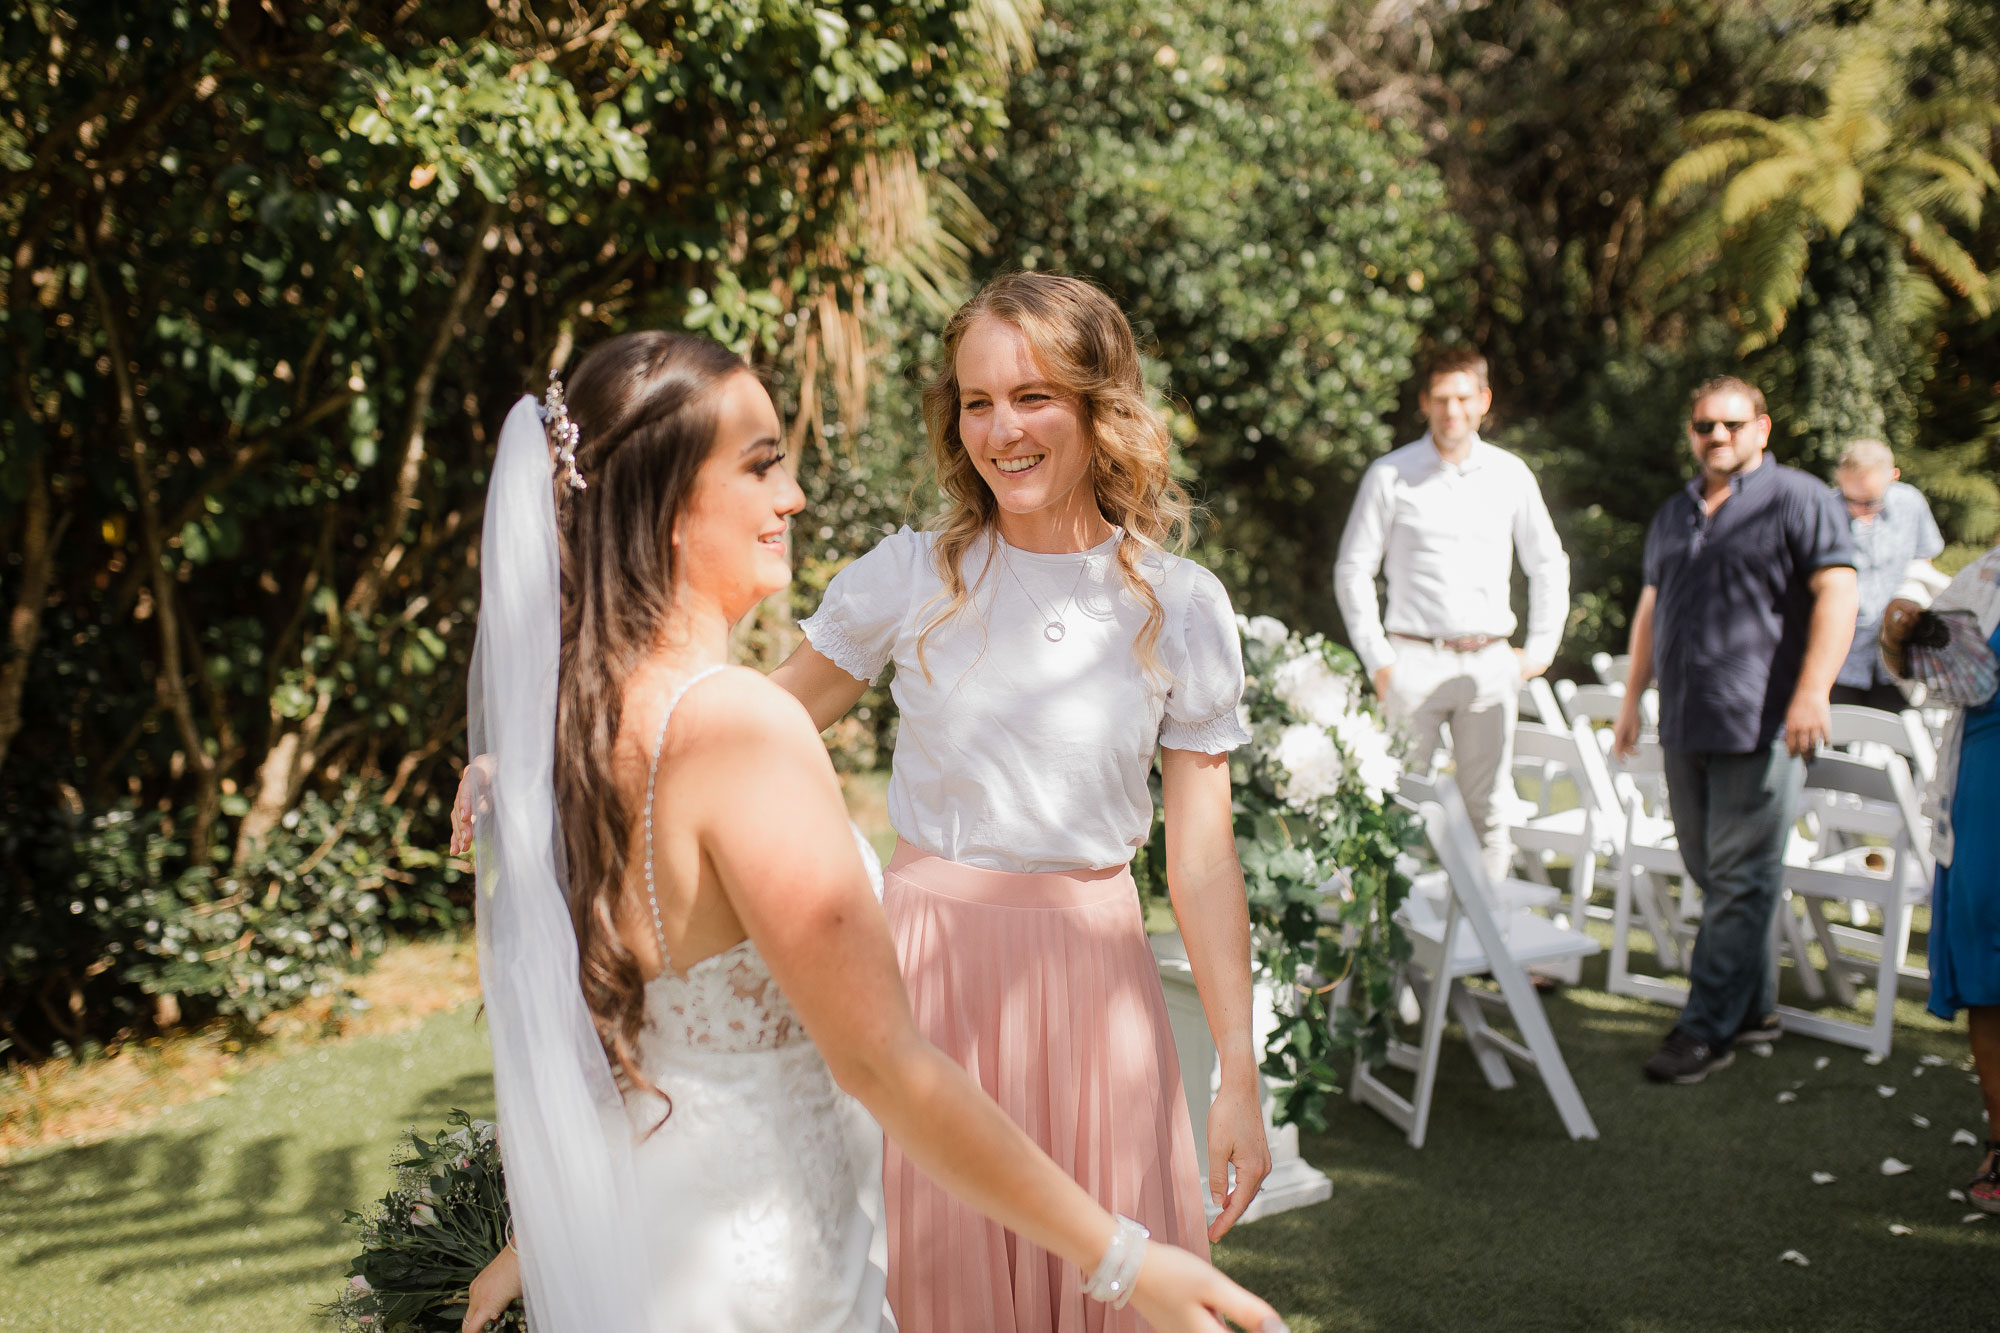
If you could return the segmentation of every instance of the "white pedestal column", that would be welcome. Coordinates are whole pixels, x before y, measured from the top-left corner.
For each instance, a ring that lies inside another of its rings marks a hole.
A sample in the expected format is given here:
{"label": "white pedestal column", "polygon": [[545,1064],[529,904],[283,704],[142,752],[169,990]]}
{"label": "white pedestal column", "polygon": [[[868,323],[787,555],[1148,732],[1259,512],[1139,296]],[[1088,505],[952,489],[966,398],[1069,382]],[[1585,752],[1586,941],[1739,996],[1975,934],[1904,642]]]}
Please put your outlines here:
{"label": "white pedestal column", "polygon": [[[1217,1055],[1179,932],[1151,936],[1172,1027],[1202,1175],[1204,1198],[1211,1221],[1220,1211],[1208,1197],[1206,1121],[1219,1077]],[[1301,1158],[1296,1126],[1276,1127],[1271,1120],[1275,1098],[1260,1076],[1261,1103],[1273,1164],[1271,1174],[1243,1217],[1245,1221],[1327,1200],[1331,1194],[1330,1178]],[[1261,1056],[1265,1038],[1277,1025],[1269,984],[1260,978],[1255,984],[1253,1018],[1254,1050]]]}

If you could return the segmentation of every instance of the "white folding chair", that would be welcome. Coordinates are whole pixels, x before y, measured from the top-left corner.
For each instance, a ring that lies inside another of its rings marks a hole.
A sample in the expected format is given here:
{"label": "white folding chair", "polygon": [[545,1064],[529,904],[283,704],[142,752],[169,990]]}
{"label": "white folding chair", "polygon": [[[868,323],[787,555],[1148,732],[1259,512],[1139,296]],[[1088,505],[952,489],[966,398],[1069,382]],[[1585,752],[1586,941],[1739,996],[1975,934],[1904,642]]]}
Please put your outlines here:
{"label": "white folding chair", "polygon": [[[1614,856],[1622,836],[1623,810],[1609,794],[1611,779],[1588,723],[1580,721],[1561,730],[1529,722],[1517,724],[1514,740],[1518,774],[1523,757],[1535,766],[1541,782],[1541,801],[1537,814],[1510,823],[1509,836],[1517,855],[1533,878],[1548,883],[1548,862],[1564,857],[1570,861],[1568,921],[1573,929],[1582,929],[1594,887],[1598,856]],[[1576,790],[1577,804],[1561,810],[1553,809],[1549,793],[1557,778],[1566,776]],[[1614,802],[1608,809],[1601,803],[1608,799]],[[1592,779],[1601,775],[1601,787]]]}
{"label": "white folding chair", "polygon": [[[1876,1001],[1870,1023],[1863,1024],[1781,1005],[1779,1011],[1787,1028],[1886,1056],[1892,1041],[1895,1000],[1909,944],[1911,907],[1927,892],[1935,867],[1910,770],[1900,755],[1891,755],[1879,766],[1852,756],[1822,750],[1810,761],[1807,790],[1860,798],[1867,806],[1845,811],[1851,828],[1886,840],[1886,844],[1861,844],[1812,857],[1806,864],[1785,866],[1783,884],[1800,903],[1826,958],[1826,983],[1841,1006],[1855,1008],[1858,999],[1847,971],[1858,961],[1874,968]],[[1827,901],[1862,901],[1882,914],[1880,935],[1827,922],[1823,905]]]}
{"label": "white folding chair", "polygon": [[[1413,945],[1409,972],[1423,998],[1420,1043],[1391,1042],[1388,1061],[1417,1075],[1413,1097],[1404,1098],[1359,1061],[1351,1085],[1352,1095],[1403,1129],[1412,1147],[1424,1146],[1447,1012],[1458,1017],[1485,1078],[1497,1090],[1514,1086],[1509,1057],[1539,1073],[1571,1138],[1596,1138],[1597,1130],[1567,1068],[1525,968],[1566,962],[1598,952],[1596,941],[1527,910],[1495,910],[1493,893],[1463,801],[1452,779],[1403,778],[1403,798],[1418,808],[1449,885],[1441,914],[1420,894],[1407,899],[1400,918]],[[1461,985],[1464,978],[1490,975],[1522,1040],[1516,1041],[1487,1026],[1479,995]]]}
{"label": "white folding chair", "polygon": [[1631,657],[1626,654],[1614,655],[1600,651],[1591,655],[1590,664],[1600,683],[1607,684],[1617,683],[1622,684],[1628,677]]}
{"label": "white folding chair", "polygon": [[[1557,688],[1557,695],[1569,719],[1584,718],[1594,725],[1609,726],[1614,725],[1623,707],[1625,687],[1622,681],[1594,685],[1560,682]],[[1650,687],[1641,694],[1640,715],[1643,730],[1654,731],[1658,726],[1658,706],[1657,691]]]}
{"label": "white folding chair", "polygon": [[1936,746],[1920,712],[1913,708],[1892,712],[1854,705],[1834,705],[1831,709],[1829,744],[1835,748],[1877,746],[1903,756],[1920,788],[1935,777],[1937,758]]}
{"label": "white folding chair", "polygon": [[[1890,753],[1903,757],[1919,790],[1930,781],[1936,770],[1937,750],[1920,713],[1914,709],[1891,712],[1861,706],[1837,705],[1832,708],[1829,745],[1878,766]],[[1861,844],[1888,815],[1893,825],[1894,809],[1886,803],[1868,800],[1852,793],[1808,786],[1802,804],[1822,855]],[[1866,905],[1858,901],[1849,905],[1855,925],[1865,925]],[[1927,969],[1906,969],[1905,975],[1928,977]]]}
{"label": "white folding chair", "polygon": [[1535,721],[1551,727],[1562,728],[1567,726],[1567,717],[1547,677],[1537,676],[1524,681],[1519,689],[1518,718]]}

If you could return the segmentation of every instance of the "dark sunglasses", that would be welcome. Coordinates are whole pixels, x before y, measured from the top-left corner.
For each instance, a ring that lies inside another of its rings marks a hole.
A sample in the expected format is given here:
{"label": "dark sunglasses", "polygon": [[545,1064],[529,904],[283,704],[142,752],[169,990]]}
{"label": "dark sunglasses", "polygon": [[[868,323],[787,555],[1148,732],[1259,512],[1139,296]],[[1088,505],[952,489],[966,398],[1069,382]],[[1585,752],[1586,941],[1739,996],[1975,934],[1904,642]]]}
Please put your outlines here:
{"label": "dark sunglasses", "polygon": [[1690,423],[1690,428],[1696,436],[1709,436],[1718,425],[1732,436],[1751,422],[1744,420],[1732,421],[1724,420],[1696,419]]}

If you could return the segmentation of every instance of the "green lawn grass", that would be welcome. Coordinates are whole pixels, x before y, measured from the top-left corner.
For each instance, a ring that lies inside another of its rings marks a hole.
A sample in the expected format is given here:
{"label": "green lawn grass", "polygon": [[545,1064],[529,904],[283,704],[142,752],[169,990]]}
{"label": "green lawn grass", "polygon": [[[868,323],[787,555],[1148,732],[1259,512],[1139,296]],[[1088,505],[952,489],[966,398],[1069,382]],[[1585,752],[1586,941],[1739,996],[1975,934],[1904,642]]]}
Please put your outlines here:
{"label": "green lawn grass", "polygon": [[328,1044],[244,1074],[221,1095],[159,1114],[140,1128],[93,1146],[42,1149],[20,1154],[0,1167],[0,1329],[58,1333],[262,1333],[330,1326],[312,1313],[337,1290],[354,1241],[340,1216],[388,1190],[390,1152],[407,1126],[438,1127],[454,1105],[491,1116],[490,1054],[471,1004],[397,1033]]}
{"label": "green lawn grass", "polygon": [[[1692,1088],[1653,1088],[1637,1072],[1667,1023],[1667,1010],[1584,988],[1554,994],[1546,1006],[1603,1138],[1571,1144],[1533,1076],[1508,1093],[1489,1090],[1457,1039],[1447,1048],[1427,1148],[1414,1152],[1376,1115],[1343,1101],[1305,1150],[1335,1181],[1331,1202],[1243,1227],[1217,1250],[1220,1263],[1278,1304],[1298,1333],[1346,1330],[1964,1329],[1993,1327],[2000,1223],[1961,1224],[1966,1207],[1945,1197],[1973,1171],[1975,1153],[1949,1143],[1955,1128],[1982,1129],[1961,1034],[1904,1003],[1894,1056],[1872,1068],[1855,1051],[1793,1036]],[[80,1333],[255,1333],[323,1327],[311,1311],[336,1290],[353,1240],[338,1218],[389,1187],[388,1156],[405,1126],[437,1127],[451,1106],[490,1114],[485,1036],[468,1005],[400,1033],[326,1045],[242,1076],[226,1094],[169,1112],[108,1143],[25,1152],[0,1171],[0,1329]],[[1914,1168],[1885,1178],[1878,1165],[1891,1154]],[[1779,1262],[1789,1248],[1808,1256],[1809,1268]],[[1811,1184],[1814,1170],[1836,1174],[1833,1185]],[[1920,1066],[1924,1053],[1946,1056],[1944,1067]]]}

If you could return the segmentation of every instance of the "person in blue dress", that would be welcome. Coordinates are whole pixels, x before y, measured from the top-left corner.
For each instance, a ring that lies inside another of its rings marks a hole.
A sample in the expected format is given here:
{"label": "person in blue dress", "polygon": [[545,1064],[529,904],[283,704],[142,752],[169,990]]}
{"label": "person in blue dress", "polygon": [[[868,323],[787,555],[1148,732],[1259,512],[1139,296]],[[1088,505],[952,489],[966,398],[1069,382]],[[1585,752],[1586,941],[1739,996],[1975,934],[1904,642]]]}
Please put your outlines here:
{"label": "person in blue dress", "polygon": [[[1933,818],[1933,848],[1937,861],[1929,931],[1930,1012],[1948,1020],[1966,1009],[1971,1050],[1988,1119],[1988,1137],[1979,1173],[1966,1189],[1968,1201],[1986,1213],[2000,1213],[2000,817],[2000,697],[1953,710],[1926,806]],[[1993,547],[1962,570],[1931,606],[1934,611],[1956,610],[1974,616],[1981,634],[2000,655],[2000,546]],[[1901,648],[1920,608],[1920,595],[1905,593],[1892,602],[1885,612],[1881,637],[1884,659],[1894,670],[1902,666]]]}

